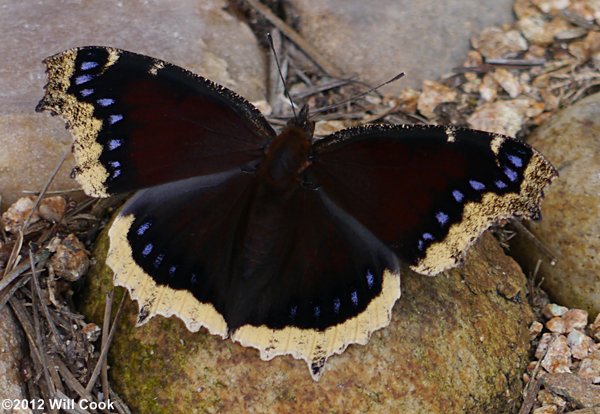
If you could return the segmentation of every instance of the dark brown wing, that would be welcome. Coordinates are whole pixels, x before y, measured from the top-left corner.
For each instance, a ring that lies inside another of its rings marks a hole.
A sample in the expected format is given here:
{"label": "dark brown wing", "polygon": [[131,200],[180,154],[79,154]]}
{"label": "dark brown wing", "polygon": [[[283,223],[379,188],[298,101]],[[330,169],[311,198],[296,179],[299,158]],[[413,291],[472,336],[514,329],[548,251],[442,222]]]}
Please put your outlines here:
{"label": "dark brown wing", "polygon": [[536,151],[520,141],[507,137],[474,130],[434,126],[392,126],[376,125],[345,130],[330,136],[314,144],[312,165],[309,172],[310,180],[320,187],[338,206],[356,219],[420,273],[435,274],[458,264],[467,248],[493,223],[512,216],[537,217],[543,189],[556,175],[554,168]]}
{"label": "dark brown wing", "polygon": [[210,81],[169,63],[145,56],[108,47],[82,47],[68,50],[45,59],[49,79],[45,95],[37,107],[37,111],[48,110],[63,116],[75,138],[74,151],[77,164],[77,179],[89,195],[104,196],[117,192],[128,191],[195,176],[229,170],[261,158],[263,146],[274,137],[274,132],[259,112],[248,102],[231,91]]}

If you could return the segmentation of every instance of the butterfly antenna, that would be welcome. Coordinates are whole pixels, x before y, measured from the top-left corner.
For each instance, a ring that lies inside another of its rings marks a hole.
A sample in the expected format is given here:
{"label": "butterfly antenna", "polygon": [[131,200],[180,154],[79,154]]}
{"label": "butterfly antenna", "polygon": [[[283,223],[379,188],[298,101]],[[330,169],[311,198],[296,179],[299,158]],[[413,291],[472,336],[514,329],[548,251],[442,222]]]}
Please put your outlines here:
{"label": "butterfly antenna", "polygon": [[294,117],[296,119],[298,118],[295,109],[294,104],[287,88],[286,82],[283,76],[279,60],[276,52],[271,34],[267,32],[267,38],[275,60],[279,75],[283,85],[285,95],[289,99]]}
{"label": "butterfly antenna", "polygon": [[362,97],[376,90],[401,78],[405,75],[403,71],[390,79],[376,86],[340,102],[334,104],[319,108],[315,110],[310,113],[311,116],[315,114],[329,110],[335,108]]}

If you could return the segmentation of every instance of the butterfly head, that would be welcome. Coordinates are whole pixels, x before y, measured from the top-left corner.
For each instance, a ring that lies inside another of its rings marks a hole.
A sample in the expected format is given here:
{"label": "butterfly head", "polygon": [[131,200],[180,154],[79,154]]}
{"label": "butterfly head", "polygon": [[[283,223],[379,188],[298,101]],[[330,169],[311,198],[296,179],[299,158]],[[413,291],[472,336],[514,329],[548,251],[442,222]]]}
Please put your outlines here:
{"label": "butterfly head", "polygon": [[315,122],[309,119],[309,108],[308,104],[304,104],[299,113],[295,117],[290,119],[287,124],[287,128],[293,127],[302,129],[306,134],[309,139],[312,139],[314,131]]}

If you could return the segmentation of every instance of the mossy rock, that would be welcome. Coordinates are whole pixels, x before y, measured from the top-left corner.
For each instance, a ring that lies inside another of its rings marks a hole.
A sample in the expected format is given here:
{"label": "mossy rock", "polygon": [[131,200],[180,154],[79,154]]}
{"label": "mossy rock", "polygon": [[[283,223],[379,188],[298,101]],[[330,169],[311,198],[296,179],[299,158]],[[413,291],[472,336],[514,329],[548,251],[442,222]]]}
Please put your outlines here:
{"label": "mossy rock", "polygon": [[[526,299],[526,280],[518,265],[505,254],[491,235],[485,234],[469,253],[464,266],[435,277],[427,277],[404,270],[402,274],[402,296],[394,308],[391,325],[374,333],[366,346],[351,345],[343,354],[331,357],[320,382],[313,382],[307,370],[306,363],[287,356],[265,362],[260,360],[258,352],[204,332],[190,333],[177,318],[156,317],[140,328],[136,328],[137,305],[128,299],[109,354],[110,374],[113,387],[136,413],[245,412],[340,412],[473,413],[515,413],[520,403],[522,385],[521,378],[528,361],[529,339],[528,328],[533,318]],[[106,294],[112,287],[112,271],[104,265],[108,242],[106,231],[100,238],[95,252],[96,264],[90,271],[80,302],[83,313],[90,319],[101,325]]]}

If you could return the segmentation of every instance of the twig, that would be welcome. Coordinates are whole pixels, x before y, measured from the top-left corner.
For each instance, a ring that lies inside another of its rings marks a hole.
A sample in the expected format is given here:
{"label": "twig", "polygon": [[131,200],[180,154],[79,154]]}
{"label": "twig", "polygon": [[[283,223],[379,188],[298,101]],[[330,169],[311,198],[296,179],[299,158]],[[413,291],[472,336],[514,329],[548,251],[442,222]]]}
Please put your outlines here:
{"label": "twig", "polygon": [[19,322],[27,338],[34,365],[38,365],[36,371],[43,373],[46,387],[39,387],[42,394],[47,400],[53,397],[56,390],[51,387],[51,383],[50,376],[47,370],[47,366],[43,363],[44,359],[43,353],[40,349],[36,340],[34,328],[30,319],[24,307],[16,297],[10,297],[9,303]]}
{"label": "twig", "polygon": [[[30,253],[30,263],[32,274],[32,278],[34,290],[35,291],[31,293],[35,293],[39,299],[41,307],[55,342],[61,351],[65,351],[65,345],[57,329],[48,309],[48,307],[42,295],[42,292],[37,275],[33,258]],[[30,250],[31,252],[31,245]]]}
{"label": "twig", "polygon": [[[86,411],[80,408],[76,405],[75,405],[73,409],[69,409],[65,408],[61,409],[65,412],[69,414],[90,414]],[[63,393],[61,392],[57,392],[56,397],[62,400],[70,400],[70,398]]]}
{"label": "twig", "polygon": [[[102,334],[101,343],[102,350],[108,346],[108,329],[110,325],[110,317],[112,309],[112,305],[114,294],[115,288],[106,294],[105,310],[104,314]],[[110,391],[108,383],[108,369],[107,358],[104,358],[102,364],[101,380],[102,386],[103,395],[105,400],[110,400]]]}
{"label": "twig", "polygon": [[[0,280],[0,292],[4,289],[23,273],[30,268],[30,263],[21,263],[15,268]],[[43,266],[50,256],[52,254],[46,249],[42,249],[40,252],[35,254],[33,258],[35,264],[40,264],[40,266]]]}
{"label": "twig", "polygon": [[545,254],[549,260],[550,265],[554,266],[556,263],[556,254],[549,248],[545,245],[528,229],[522,223],[515,219],[511,219],[510,221],[513,226],[532,242],[536,245],[535,246]]}
{"label": "twig", "polygon": [[[37,297],[32,293],[31,297],[32,303],[31,309],[33,317],[33,329],[35,337],[35,341],[34,346],[39,346],[40,350],[39,354],[43,375],[49,390],[49,398],[53,398],[56,394],[57,389],[51,377],[44,348],[45,341],[42,335],[37,306],[36,305]],[[50,412],[57,413],[56,409],[52,408]]]}
{"label": "twig", "polygon": [[107,356],[109,348],[116,331],[117,326],[125,300],[127,295],[125,293],[122,298],[113,321],[107,341],[106,346],[102,347],[101,353],[86,387],[86,392],[90,393],[93,388],[97,378],[100,373],[103,361]]}
{"label": "twig", "polygon": [[86,400],[92,401],[93,399],[92,395],[86,391],[84,387],[81,384],[75,377],[62,359],[58,357],[54,356],[52,358],[53,362],[58,368],[59,373],[67,386],[81,398],[88,399]]}
{"label": "twig", "polygon": [[29,282],[30,278],[30,276],[25,276],[18,281],[8,290],[3,294],[5,295],[0,296],[0,311],[1,311],[8,301],[16,291]]}
{"label": "twig", "polygon": [[[532,377],[531,381],[527,384],[528,386],[523,402],[518,414],[529,414],[536,400],[537,395],[541,387],[542,382],[542,378],[534,378]],[[533,381],[533,386],[529,386]]]}
{"label": "twig", "polygon": [[340,70],[327,60],[323,56],[318,50],[311,45],[298,33],[290,27],[267,7],[256,0],[245,0],[251,7],[255,9],[261,14],[299,48],[322,70],[329,75],[336,77],[342,77],[343,75]]}

